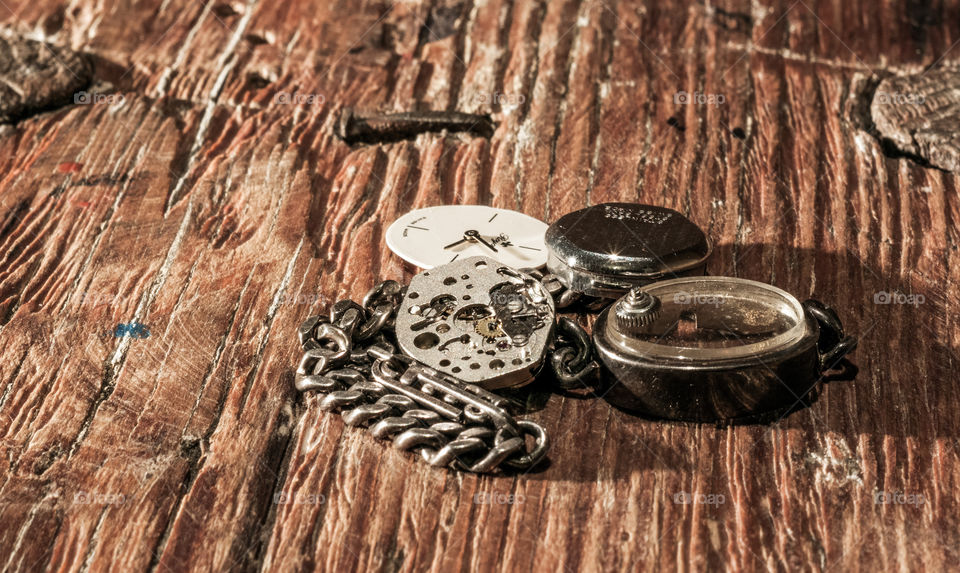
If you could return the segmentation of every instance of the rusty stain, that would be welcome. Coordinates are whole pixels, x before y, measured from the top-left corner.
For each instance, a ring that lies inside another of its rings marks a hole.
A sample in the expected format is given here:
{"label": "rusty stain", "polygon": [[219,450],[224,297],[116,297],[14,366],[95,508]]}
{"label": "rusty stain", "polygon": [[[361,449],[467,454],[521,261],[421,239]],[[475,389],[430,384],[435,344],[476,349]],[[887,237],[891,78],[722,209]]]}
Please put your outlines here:
{"label": "rusty stain", "polygon": [[81,171],[83,164],[75,162],[65,162],[59,164],[57,168],[60,173],[76,173]]}

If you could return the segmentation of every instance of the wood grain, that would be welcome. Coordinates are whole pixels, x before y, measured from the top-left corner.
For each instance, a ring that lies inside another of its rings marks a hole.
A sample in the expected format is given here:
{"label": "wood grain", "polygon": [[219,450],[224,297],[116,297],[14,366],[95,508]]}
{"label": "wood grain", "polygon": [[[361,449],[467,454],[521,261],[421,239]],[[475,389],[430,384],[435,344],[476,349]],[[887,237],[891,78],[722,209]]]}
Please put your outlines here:
{"label": "wood grain", "polygon": [[[881,81],[960,62],[958,3],[801,0],[709,1],[492,0],[389,2],[147,1],[119,3],[0,2],[0,26],[88,55],[97,81],[122,101],[65,106],[0,127],[0,570],[567,570],[943,570],[960,562],[960,395],[955,372],[960,344],[957,176],[886,152],[870,123],[870,98]],[[549,221],[584,205],[613,200],[649,202],[679,209],[706,229],[718,247],[708,271],[770,282],[803,298],[814,296],[838,308],[849,331],[860,334],[854,381],[832,381],[816,403],[772,425],[724,428],[657,423],[625,415],[600,400],[551,395],[546,384],[533,388],[527,404],[554,439],[548,467],[519,477],[477,477],[435,470],[326,414],[293,392],[297,324],[342,296],[360,297],[377,278],[409,279],[413,272],[385,249],[382,234],[393,218],[413,207],[448,203],[479,203],[514,208]],[[490,114],[499,126],[491,138],[436,132],[389,144],[350,147],[334,136],[336,117],[344,108],[375,112],[446,110]],[[115,336],[117,325],[142,324],[149,337]]]}

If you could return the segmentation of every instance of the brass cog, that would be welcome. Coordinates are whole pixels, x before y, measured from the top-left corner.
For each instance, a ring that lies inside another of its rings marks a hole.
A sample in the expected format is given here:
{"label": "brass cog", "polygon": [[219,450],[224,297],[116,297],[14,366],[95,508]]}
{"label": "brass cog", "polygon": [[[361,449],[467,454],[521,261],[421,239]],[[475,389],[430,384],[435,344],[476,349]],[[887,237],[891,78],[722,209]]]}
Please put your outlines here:
{"label": "brass cog", "polygon": [[495,316],[482,318],[476,321],[475,326],[476,332],[485,338],[496,338],[505,334],[500,327],[499,321]]}

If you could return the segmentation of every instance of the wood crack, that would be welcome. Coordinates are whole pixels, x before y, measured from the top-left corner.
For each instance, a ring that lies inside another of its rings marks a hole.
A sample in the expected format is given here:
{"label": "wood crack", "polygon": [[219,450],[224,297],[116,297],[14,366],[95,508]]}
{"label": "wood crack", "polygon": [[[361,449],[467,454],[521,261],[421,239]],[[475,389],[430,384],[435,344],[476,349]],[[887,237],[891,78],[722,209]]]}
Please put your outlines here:
{"label": "wood crack", "polygon": [[[523,151],[523,137],[527,131],[532,130],[531,121],[528,116],[532,106],[532,97],[524,100],[521,104],[518,114],[519,132],[513,148],[513,166],[517,173],[515,180],[514,191],[515,209],[522,209],[524,193],[521,156]],[[531,19],[535,22],[529,36],[536,38],[533,49],[533,62],[531,68],[527,73],[529,80],[524,93],[534,94],[539,73],[540,57],[540,42],[544,17],[547,7],[545,3],[538,3],[539,10],[537,15]]]}
{"label": "wood crack", "polygon": [[[248,276],[234,306],[227,328],[218,344],[209,367],[204,375],[193,406],[181,432],[181,440],[189,439],[186,433],[199,407],[208,385],[221,360],[222,354],[226,348],[238,316],[241,303],[256,272],[256,266]],[[225,391],[218,402],[220,405],[217,410],[218,414],[214,420],[212,427],[217,427],[219,419],[219,415],[225,403],[225,397],[229,393]]]}
{"label": "wood crack", "polygon": [[[185,498],[190,492],[203,464],[204,456],[202,445],[203,439],[186,440],[182,439],[180,443],[179,455],[186,460],[186,470],[181,481],[164,530],[151,552],[151,559],[146,569],[150,573],[155,573],[165,551]],[[212,423],[207,432],[211,435],[216,427],[216,423]],[[219,421],[219,411],[217,417]]]}
{"label": "wood crack", "polygon": [[147,571],[155,572],[168,544],[179,515],[183,502],[192,491],[193,485],[203,466],[205,459],[204,452],[221,419],[229,392],[228,388],[221,393],[211,422],[201,437],[197,438],[185,434],[199,406],[209,382],[219,363],[237,319],[242,301],[255,272],[250,272],[234,307],[228,327],[217,348],[210,366],[204,376],[193,407],[181,432],[180,445],[180,455],[187,460],[187,469],[163,532],[154,548]]}
{"label": "wood crack", "polygon": [[233,57],[237,46],[241,41],[254,12],[258,0],[247,0],[245,12],[233,33],[224,51],[218,61],[217,68],[221,70],[208,97],[208,101],[196,132],[193,145],[189,153],[182,173],[173,184],[164,211],[164,219],[168,215],[178,199],[180,194],[186,185],[197,155],[202,148],[216,108],[218,100],[222,92],[227,77],[237,63]]}
{"label": "wood crack", "polygon": [[[106,362],[98,396],[88,410],[80,432],[71,444],[67,458],[71,459],[84,440],[101,405],[114,392],[117,377],[124,364],[132,339],[124,336],[119,342],[113,354]],[[148,312],[161,288],[166,281],[175,259],[178,253],[192,218],[193,207],[192,200],[187,206],[182,222],[151,287],[143,296],[134,315],[134,322],[141,323],[145,320]]]}
{"label": "wood crack", "polygon": [[0,244],[2,244],[11,234],[16,225],[22,221],[22,217],[24,213],[29,210],[30,205],[32,201],[32,197],[28,197],[17,202],[16,206],[8,212],[8,215],[2,226],[0,226]]}
{"label": "wood crack", "polygon": [[[277,520],[280,504],[271,503],[267,515],[260,525],[256,534],[251,535],[258,543],[253,558],[251,566],[258,571],[265,571],[264,563],[266,556],[266,551]],[[284,442],[282,455],[271,471],[276,477],[273,482],[269,497],[271,501],[275,500],[278,491],[282,491],[285,484],[296,443],[295,434],[292,427]],[[300,412],[295,413],[291,416],[299,421],[303,416],[302,408],[298,408]]]}
{"label": "wood crack", "polygon": [[[110,221],[119,208],[133,179],[129,177],[123,181],[114,200],[102,218],[94,234],[93,241],[80,267],[64,301],[60,308],[60,313],[64,312],[72,294],[76,292],[84,275],[92,261],[108,226]],[[136,134],[142,125],[142,120],[132,131],[131,137],[125,144],[123,149],[131,149],[136,138]],[[136,163],[142,158],[147,148],[144,147],[140,149]],[[117,178],[120,174],[120,169],[114,169],[110,175]]]}
{"label": "wood crack", "polygon": [[253,357],[253,364],[244,383],[244,390],[238,411],[244,411],[250,389],[259,371],[271,332],[271,326],[288,287],[297,261],[306,239],[302,236],[293,257],[289,261],[284,275],[271,303],[264,321],[265,332],[256,352]]}
{"label": "wood crack", "polygon": [[[585,202],[587,206],[592,205],[592,193],[595,186],[596,173],[600,159],[602,143],[602,132],[600,128],[602,124],[602,108],[605,88],[609,89],[612,76],[612,65],[614,48],[612,39],[608,41],[601,40],[606,46],[606,52],[602,66],[603,72],[603,77],[595,83],[594,96],[596,104],[594,108],[594,148],[588,175],[588,182],[585,194]],[[610,11],[616,19],[616,11],[619,5],[619,0],[615,0],[611,7],[604,6],[601,17],[601,23],[604,16]]]}
{"label": "wood crack", "polygon": [[37,515],[42,507],[42,503],[35,503],[31,508],[28,514],[21,525],[17,534],[15,542],[12,549],[9,554],[2,571],[13,571],[17,569],[13,567],[15,558],[22,555],[21,549],[26,538],[27,534]]}
{"label": "wood crack", "polygon": [[576,30],[574,37],[565,56],[565,72],[566,84],[559,105],[559,109],[554,119],[553,131],[550,144],[550,155],[546,189],[543,220],[551,222],[551,197],[556,166],[556,152],[567,110],[569,90],[577,50],[579,46],[582,30],[580,23],[581,14],[584,9],[584,0],[580,0],[578,9],[575,15],[574,26]]}
{"label": "wood crack", "polygon": [[[180,67],[185,60],[187,55],[192,47],[197,34],[205,22],[208,15],[213,10],[214,2],[206,2],[203,9],[195,22],[190,28],[178,51],[171,65],[166,66],[156,86],[155,91],[158,97],[162,97],[167,94],[172,76]],[[161,7],[160,12],[165,11],[165,5]],[[169,0],[163,0],[165,4]]]}
{"label": "wood crack", "polygon": [[99,515],[98,519],[93,531],[90,536],[88,542],[88,549],[79,570],[80,573],[84,573],[89,570],[93,562],[93,558],[97,547],[99,543],[99,535],[102,530],[106,515],[110,507],[110,504],[105,504]]}
{"label": "wood crack", "polygon": [[11,377],[5,386],[2,394],[0,394],[0,412],[6,404],[13,386],[18,376],[22,369],[24,361],[29,351],[29,346],[16,362],[16,365]]}

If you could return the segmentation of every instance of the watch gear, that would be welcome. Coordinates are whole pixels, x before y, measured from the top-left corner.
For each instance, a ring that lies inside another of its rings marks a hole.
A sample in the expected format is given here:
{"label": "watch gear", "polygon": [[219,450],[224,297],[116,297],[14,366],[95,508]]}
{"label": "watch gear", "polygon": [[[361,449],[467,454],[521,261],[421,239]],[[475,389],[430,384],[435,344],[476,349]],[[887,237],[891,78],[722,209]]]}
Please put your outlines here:
{"label": "watch gear", "polygon": [[506,335],[500,328],[498,318],[491,316],[477,320],[475,324],[475,331],[485,338],[491,339]]}

